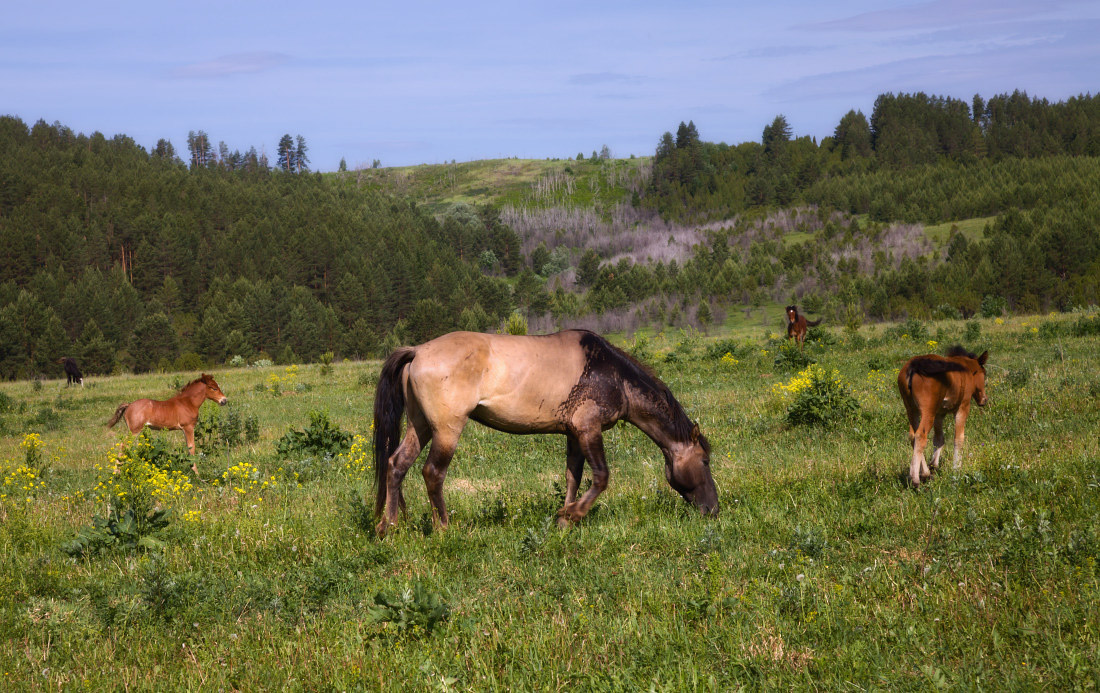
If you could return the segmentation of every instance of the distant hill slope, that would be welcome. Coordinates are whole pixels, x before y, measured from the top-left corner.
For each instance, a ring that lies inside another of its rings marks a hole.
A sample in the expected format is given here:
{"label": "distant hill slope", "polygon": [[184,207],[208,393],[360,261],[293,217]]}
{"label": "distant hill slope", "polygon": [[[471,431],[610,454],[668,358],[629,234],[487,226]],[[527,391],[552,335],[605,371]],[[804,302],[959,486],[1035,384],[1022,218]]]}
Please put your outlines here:
{"label": "distant hill slope", "polygon": [[592,208],[606,210],[642,192],[650,178],[651,158],[645,157],[632,159],[541,160],[535,159],[493,159],[467,162],[369,169],[333,175],[355,177],[361,182],[373,183],[394,194],[412,199],[426,211],[440,214],[455,203],[523,208],[544,208],[556,206]]}

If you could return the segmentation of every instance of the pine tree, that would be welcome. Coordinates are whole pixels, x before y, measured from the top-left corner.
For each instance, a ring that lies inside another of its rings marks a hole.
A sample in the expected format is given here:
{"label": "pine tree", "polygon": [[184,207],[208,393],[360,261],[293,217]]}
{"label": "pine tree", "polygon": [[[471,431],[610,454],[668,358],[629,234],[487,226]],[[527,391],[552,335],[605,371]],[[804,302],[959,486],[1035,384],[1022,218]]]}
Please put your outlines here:
{"label": "pine tree", "polygon": [[310,171],[308,164],[310,160],[307,153],[308,149],[305,139],[302,135],[297,135],[296,140],[296,148],[294,154],[294,166],[295,172],[300,173]]}
{"label": "pine tree", "polygon": [[276,166],[279,169],[287,173],[291,173],[295,171],[296,167],[294,143],[294,139],[288,134],[284,134],[280,139],[278,144]]}

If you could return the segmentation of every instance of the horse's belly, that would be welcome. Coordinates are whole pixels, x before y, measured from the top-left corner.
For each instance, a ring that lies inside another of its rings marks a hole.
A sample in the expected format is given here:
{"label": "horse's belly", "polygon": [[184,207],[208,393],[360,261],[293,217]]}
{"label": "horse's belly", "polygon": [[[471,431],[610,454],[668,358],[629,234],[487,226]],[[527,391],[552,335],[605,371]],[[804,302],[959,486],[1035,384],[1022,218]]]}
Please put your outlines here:
{"label": "horse's belly", "polygon": [[511,408],[495,408],[483,405],[478,405],[471,414],[470,418],[492,428],[511,433],[555,433],[564,431],[561,421],[554,415],[553,411],[536,409],[519,410]]}

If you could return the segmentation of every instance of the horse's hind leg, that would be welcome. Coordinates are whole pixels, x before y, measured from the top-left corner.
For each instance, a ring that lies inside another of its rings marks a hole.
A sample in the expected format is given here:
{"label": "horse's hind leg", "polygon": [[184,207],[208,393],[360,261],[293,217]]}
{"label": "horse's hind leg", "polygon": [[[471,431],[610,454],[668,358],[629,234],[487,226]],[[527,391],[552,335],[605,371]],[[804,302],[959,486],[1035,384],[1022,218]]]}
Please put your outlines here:
{"label": "horse's hind leg", "polygon": [[449,518],[442,493],[442,489],[449,465],[453,457],[462,428],[458,426],[458,430],[438,430],[434,432],[431,447],[422,470],[429,500],[433,508],[434,515],[443,528],[449,524]]}
{"label": "horse's hind leg", "polygon": [[924,453],[927,442],[928,434],[933,422],[934,414],[929,412],[922,412],[919,424],[914,432],[912,456],[910,468],[910,481],[914,487],[919,487],[922,479],[930,476]]}
{"label": "horse's hind leg", "polygon": [[417,426],[410,415],[410,423],[402,440],[397,449],[390,457],[386,479],[386,502],[382,517],[375,530],[379,538],[384,536],[388,527],[396,524],[399,510],[404,514],[405,506],[401,486],[408,471],[417,458],[423,447],[431,438],[430,431],[421,417]]}
{"label": "horse's hind leg", "polygon": [[940,464],[941,456],[944,448],[945,440],[943,432],[943,421],[944,417],[942,413],[935,416],[933,428],[933,444],[934,448],[931,465],[932,469],[938,469]]}

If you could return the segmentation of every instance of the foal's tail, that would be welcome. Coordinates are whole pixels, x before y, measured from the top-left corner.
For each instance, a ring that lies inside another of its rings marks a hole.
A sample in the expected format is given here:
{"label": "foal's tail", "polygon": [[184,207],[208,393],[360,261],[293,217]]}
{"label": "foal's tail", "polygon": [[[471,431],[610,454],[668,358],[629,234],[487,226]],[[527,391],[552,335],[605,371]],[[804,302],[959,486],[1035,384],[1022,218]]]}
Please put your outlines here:
{"label": "foal's tail", "polygon": [[821,324],[823,320],[823,318],[819,318],[818,320],[814,321],[807,321],[807,323],[806,323],[808,327],[815,327]]}
{"label": "foal's tail", "polygon": [[129,403],[125,403],[118,406],[111,419],[107,423],[107,427],[110,428],[114,426],[122,417],[124,413],[129,406]]}
{"label": "foal's tail", "polygon": [[965,367],[955,362],[941,359],[917,358],[910,361],[907,377],[907,385],[910,391],[912,390],[912,380],[914,373],[926,377],[936,377],[952,371],[966,371]]}
{"label": "foal's tail", "polygon": [[401,425],[401,420],[405,407],[405,399],[402,375],[405,367],[416,355],[413,347],[401,347],[392,353],[383,364],[376,390],[374,408],[374,430],[373,439],[375,470],[375,478],[374,482],[376,493],[375,515],[380,516],[385,506],[387,495],[387,481],[390,457],[398,447]]}

